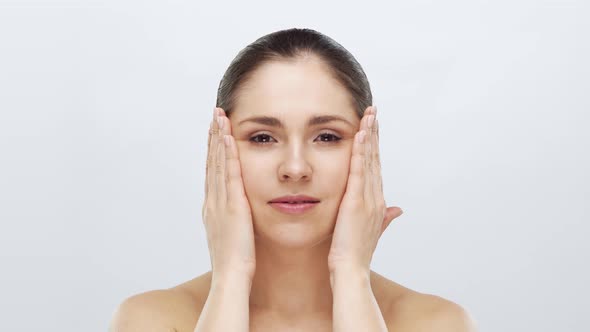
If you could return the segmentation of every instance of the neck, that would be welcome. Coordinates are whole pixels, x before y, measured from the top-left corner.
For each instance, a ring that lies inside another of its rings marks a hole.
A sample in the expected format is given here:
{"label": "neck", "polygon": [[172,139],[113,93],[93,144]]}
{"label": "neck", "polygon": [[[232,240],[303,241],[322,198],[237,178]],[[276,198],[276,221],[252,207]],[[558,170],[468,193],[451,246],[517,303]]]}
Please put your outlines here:
{"label": "neck", "polygon": [[250,304],[251,310],[276,314],[282,317],[288,317],[292,318],[304,316],[332,315],[332,291],[330,283],[330,275],[327,263],[327,259],[331,243],[331,237],[313,247],[303,248],[287,248],[273,243],[269,243],[261,240],[256,242],[256,272],[252,282],[250,297]]}

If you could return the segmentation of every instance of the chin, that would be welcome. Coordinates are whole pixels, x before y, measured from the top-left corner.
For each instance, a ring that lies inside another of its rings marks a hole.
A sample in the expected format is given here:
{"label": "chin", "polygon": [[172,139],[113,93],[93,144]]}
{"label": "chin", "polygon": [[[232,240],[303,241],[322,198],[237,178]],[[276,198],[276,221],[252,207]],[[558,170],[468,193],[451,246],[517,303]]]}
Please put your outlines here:
{"label": "chin", "polygon": [[290,220],[286,220],[278,222],[274,221],[273,223],[258,222],[254,218],[254,227],[255,241],[262,242],[286,248],[295,249],[311,248],[330,240],[333,233],[334,225],[323,224],[313,220],[300,220],[296,221]]}

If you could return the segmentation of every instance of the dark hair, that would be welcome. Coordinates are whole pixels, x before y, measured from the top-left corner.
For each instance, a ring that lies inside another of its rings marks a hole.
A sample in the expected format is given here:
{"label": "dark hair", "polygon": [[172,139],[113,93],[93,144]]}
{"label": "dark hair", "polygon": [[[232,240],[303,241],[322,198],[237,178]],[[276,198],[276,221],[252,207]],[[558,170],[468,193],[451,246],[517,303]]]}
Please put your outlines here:
{"label": "dark hair", "polygon": [[292,28],[271,33],[261,37],[241,50],[233,60],[227,69],[220,82],[217,94],[216,106],[222,108],[228,117],[234,107],[240,86],[245,83],[255,70],[264,64],[271,61],[287,61],[310,55],[318,56],[319,60],[326,64],[329,71],[339,83],[348,90],[351,96],[351,102],[361,119],[365,109],[372,104],[372,96],[369,83],[365,73],[360,65],[349,51],[331,38],[312,29],[304,29]]}

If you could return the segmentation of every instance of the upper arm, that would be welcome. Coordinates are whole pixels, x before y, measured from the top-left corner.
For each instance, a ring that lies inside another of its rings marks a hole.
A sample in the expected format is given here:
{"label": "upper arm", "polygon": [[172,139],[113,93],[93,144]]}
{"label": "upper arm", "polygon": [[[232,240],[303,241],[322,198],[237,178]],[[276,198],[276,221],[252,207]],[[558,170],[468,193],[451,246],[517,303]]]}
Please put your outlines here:
{"label": "upper arm", "polygon": [[[109,327],[109,332],[169,332],[176,331],[176,325],[183,322],[183,317],[178,316],[183,315],[186,320],[187,300],[176,294],[168,290],[155,290],[132,296],[124,300],[118,307],[112,318]],[[195,312],[191,310],[191,313]]]}

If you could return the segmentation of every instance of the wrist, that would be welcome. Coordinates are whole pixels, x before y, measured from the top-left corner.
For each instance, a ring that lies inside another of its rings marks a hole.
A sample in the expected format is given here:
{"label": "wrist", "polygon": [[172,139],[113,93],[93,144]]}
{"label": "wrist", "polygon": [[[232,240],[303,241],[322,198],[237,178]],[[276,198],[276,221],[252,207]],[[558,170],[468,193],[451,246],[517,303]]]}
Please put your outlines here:
{"label": "wrist", "polygon": [[236,290],[245,289],[250,290],[252,283],[252,278],[246,275],[234,272],[230,273],[223,273],[212,271],[211,284],[211,290],[220,289],[232,289]]}
{"label": "wrist", "polygon": [[370,269],[366,269],[357,267],[349,266],[340,266],[334,268],[330,270],[330,282],[333,289],[341,285],[354,285],[358,284],[362,285],[366,284],[370,284]]}

